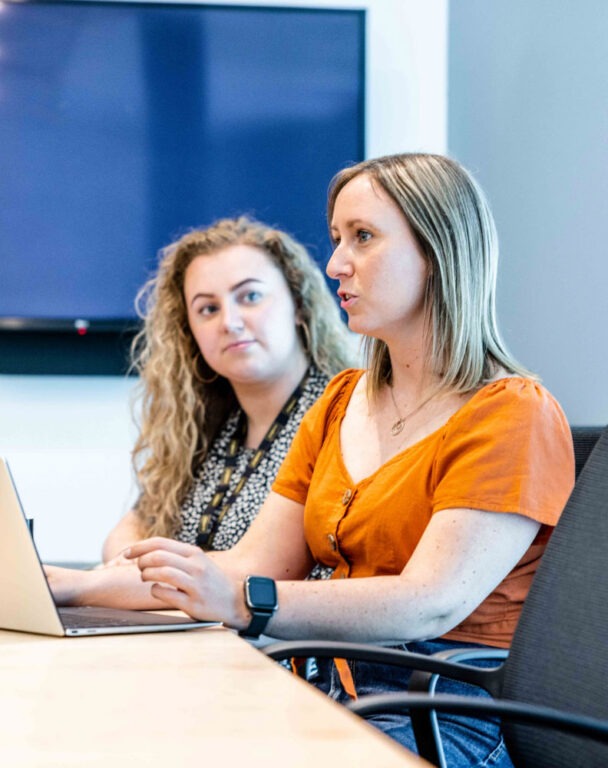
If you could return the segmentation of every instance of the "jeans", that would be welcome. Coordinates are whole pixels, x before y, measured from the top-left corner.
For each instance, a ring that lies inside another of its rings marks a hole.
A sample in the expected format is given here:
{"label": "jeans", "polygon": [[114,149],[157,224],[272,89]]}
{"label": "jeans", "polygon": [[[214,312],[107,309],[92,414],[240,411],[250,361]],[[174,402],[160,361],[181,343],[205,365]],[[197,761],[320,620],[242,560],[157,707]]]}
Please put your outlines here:
{"label": "jeans", "polygon": [[[438,712],[437,716],[447,768],[513,768],[501,735],[497,719],[480,720]],[[358,661],[349,661],[358,696],[382,693],[407,691],[410,674],[410,670],[392,666]],[[369,722],[413,752],[417,753],[416,745],[410,719],[405,713],[387,713],[368,717]],[[350,699],[341,684],[335,665],[331,659],[317,659],[316,677],[309,681],[338,702],[347,703]],[[466,647],[474,648],[479,646],[442,640],[432,640],[420,642],[411,642],[397,647],[403,650],[429,655],[447,649]],[[436,687],[436,693],[490,697],[481,688],[440,677]],[[466,663],[489,667],[497,665],[495,659]]]}

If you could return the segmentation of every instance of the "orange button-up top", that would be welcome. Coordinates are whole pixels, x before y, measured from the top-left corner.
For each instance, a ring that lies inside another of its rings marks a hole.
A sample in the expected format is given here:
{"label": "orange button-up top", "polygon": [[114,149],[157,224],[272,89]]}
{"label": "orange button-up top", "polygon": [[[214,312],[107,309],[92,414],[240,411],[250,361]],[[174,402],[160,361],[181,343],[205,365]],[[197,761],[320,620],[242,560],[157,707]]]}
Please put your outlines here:
{"label": "orange button-up top", "polygon": [[353,389],[363,372],[349,369],[337,375],[305,417],[273,485],[274,491],[305,506],[304,523],[307,543],[315,560],[335,568],[333,578],[399,574],[407,563],[433,514],[448,508],[468,508],[524,515],[543,524],[527,553],[498,586],[466,620],[446,634],[445,638],[505,647],[509,645],[524,600],[552,526],[556,524],[574,483],[574,463],[571,433],[564,415],[554,398],[540,384],[525,378],[505,378],[484,386],[438,430],[390,459],[370,476],[355,484],[344,467],[340,446],[340,426]]}

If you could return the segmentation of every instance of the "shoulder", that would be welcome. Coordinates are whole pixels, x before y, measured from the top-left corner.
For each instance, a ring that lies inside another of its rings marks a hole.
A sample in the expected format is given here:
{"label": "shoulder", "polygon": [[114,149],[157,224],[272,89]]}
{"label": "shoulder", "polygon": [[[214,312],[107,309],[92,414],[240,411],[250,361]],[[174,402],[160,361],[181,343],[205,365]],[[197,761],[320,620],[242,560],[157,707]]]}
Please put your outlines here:
{"label": "shoulder", "polygon": [[343,415],[353,390],[364,373],[362,369],[346,369],[329,380],[322,393],[305,415],[301,427],[301,431],[315,434],[319,436],[325,435],[330,424]]}
{"label": "shoulder", "polygon": [[330,414],[338,415],[343,413],[349,401],[353,391],[365,372],[364,370],[360,369],[349,368],[342,371],[329,380],[322,396],[319,401],[320,409]]}
{"label": "shoulder", "polygon": [[489,383],[476,392],[460,411],[455,414],[456,419],[474,417],[476,422],[480,418],[513,428],[532,421],[546,421],[567,426],[567,420],[558,402],[548,390],[538,382],[532,379],[520,377],[505,377]]}
{"label": "shoulder", "polygon": [[574,460],[571,431],[560,405],[547,389],[534,380],[521,377],[507,377],[492,382],[481,388],[450,419],[445,426],[435,458],[435,475],[438,486],[435,496],[435,510],[456,506],[466,506],[480,509],[517,512],[545,524],[554,525],[572,488],[574,477]]}
{"label": "shoulder", "polygon": [[532,456],[551,458],[564,466],[569,466],[572,461],[573,452],[571,431],[565,415],[558,402],[548,390],[535,380],[521,377],[506,377],[492,382],[483,387],[447,422],[443,436],[445,451],[450,446],[460,446],[481,454],[491,449],[495,454],[501,453],[515,462],[518,455],[530,460]]}
{"label": "shoulder", "polygon": [[363,369],[349,368],[340,372],[330,379],[326,387],[324,395],[329,398],[335,399],[345,396],[350,396],[354,388],[365,372]]}

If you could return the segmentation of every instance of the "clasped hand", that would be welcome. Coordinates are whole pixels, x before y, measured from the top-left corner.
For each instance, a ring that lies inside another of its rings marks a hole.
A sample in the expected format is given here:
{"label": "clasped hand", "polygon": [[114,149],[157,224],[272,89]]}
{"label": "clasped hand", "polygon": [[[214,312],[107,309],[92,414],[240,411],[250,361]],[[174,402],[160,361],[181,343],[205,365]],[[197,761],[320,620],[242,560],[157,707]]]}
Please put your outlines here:
{"label": "clasped hand", "polygon": [[151,583],[151,595],[171,608],[181,610],[197,620],[216,620],[238,629],[248,625],[248,614],[244,602],[242,583],[229,577],[215,562],[198,547],[166,538],[154,537],[136,543],[120,554],[138,566],[143,581]]}

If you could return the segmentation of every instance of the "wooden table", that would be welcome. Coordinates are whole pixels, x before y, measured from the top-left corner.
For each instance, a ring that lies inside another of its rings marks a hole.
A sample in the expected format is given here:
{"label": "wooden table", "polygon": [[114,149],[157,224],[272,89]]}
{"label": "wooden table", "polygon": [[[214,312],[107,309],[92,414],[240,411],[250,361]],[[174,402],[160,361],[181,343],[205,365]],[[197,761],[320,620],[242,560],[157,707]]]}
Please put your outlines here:
{"label": "wooden table", "polygon": [[276,664],[232,632],[218,627],[171,633],[77,638],[53,638],[0,630],[0,765],[9,767],[160,766],[167,768],[220,766],[246,768],[317,768],[342,765],[370,768],[418,768],[429,765]]}

